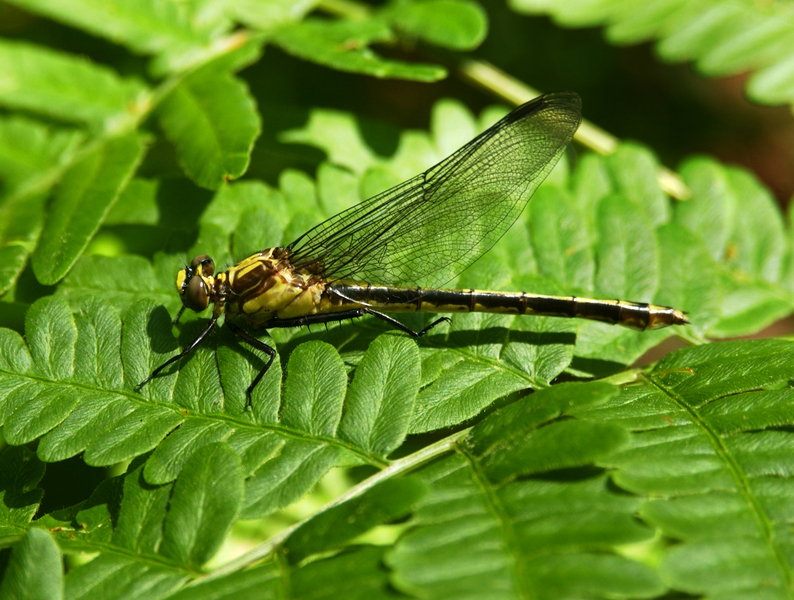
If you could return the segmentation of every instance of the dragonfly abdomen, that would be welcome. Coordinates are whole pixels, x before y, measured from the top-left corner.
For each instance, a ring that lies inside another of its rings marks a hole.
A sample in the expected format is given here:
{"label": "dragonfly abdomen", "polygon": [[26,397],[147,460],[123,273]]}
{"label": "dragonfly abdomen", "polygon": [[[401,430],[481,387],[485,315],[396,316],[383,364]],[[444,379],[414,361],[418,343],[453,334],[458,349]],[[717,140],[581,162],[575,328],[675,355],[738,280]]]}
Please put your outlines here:
{"label": "dragonfly abdomen", "polygon": [[383,312],[426,312],[439,313],[482,312],[502,314],[546,316],[590,319],[638,330],[655,329],[667,326],[688,323],[686,316],[680,311],[669,307],[618,300],[604,300],[566,296],[553,296],[513,292],[498,292],[467,289],[457,290],[442,290],[422,288],[406,288],[349,284],[335,284],[328,289],[336,310],[364,306]]}

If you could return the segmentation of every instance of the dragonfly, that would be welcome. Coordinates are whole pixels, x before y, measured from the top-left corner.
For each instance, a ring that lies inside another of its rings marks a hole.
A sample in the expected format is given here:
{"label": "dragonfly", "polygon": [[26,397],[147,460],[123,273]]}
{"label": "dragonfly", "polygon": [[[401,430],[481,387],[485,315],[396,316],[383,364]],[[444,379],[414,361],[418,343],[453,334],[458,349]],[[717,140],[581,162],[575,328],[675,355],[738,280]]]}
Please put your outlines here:
{"label": "dragonfly", "polygon": [[581,121],[581,99],[573,92],[545,94],[520,106],[445,159],[419,175],[328,218],[286,246],[266,249],[217,274],[211,257],[199,254],[177,274],[176,287],[183,305],[174,321],[175,325],[186,308],[201,313],[213,304],[212,317],[197,337],[180,352],[155,369],[138,387],[143,387],[167,367],[191,353],[225,315],[225,323],[238,338],[269,357],[246,391],[250,407],[252,392],[272,364],[277,352],[234,322],[244,317],[250,328],[289,328],[340,321],[370,315],[417,339],[450,318],[442,316],[417,332],[386,313],[405,312],[455,313],[478,312],[590,319],[644,331],[689,323],[686,313],[674,308],[638,302],[465,289],[452,290],[442,288],[492,247],[517,219],[536,190],[561,158]]}

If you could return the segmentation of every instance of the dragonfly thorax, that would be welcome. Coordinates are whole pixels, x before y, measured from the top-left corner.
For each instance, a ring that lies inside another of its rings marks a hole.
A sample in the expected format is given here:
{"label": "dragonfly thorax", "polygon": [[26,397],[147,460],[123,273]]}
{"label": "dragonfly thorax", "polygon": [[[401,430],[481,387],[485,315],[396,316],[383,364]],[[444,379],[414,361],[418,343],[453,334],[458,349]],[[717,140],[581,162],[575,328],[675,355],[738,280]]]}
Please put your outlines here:
{"label": "dragonfly thorax", "polygon": [[252,327],[263,327],[274,318],[284,319],[302,316],[316,312],[325,287],[325,281],[315,274],[294,268],[291,263],[288,250],[284,248],[271,248],[248,257],[229,269],[226,274],[225,285],[226,294],[225,309],[227,316],[243,315]]}

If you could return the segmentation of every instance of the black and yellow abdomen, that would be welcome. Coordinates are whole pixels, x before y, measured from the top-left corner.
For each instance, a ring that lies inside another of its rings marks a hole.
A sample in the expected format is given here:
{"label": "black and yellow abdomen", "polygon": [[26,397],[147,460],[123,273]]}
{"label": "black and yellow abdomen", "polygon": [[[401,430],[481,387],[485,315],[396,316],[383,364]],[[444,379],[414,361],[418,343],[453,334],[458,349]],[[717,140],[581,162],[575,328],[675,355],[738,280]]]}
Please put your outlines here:
{"label": "black and yellow abdomen", "polygon": [[680,311],[668,307],[617,300],[600,300],[570,296],[553,296],[513,292],[497,292],[468,289],[458,290],[443,290],[420,288],[405,288],[340,283],[328,286],[327,293],[328,301],[323,303],[320,312],[336,312],[362,306],[385,312],[426,312],[439,313],[482,312],[503,314],[547,316],[590,319],[638,330],[655,329],[671,325],[688,323],[686,316]]}

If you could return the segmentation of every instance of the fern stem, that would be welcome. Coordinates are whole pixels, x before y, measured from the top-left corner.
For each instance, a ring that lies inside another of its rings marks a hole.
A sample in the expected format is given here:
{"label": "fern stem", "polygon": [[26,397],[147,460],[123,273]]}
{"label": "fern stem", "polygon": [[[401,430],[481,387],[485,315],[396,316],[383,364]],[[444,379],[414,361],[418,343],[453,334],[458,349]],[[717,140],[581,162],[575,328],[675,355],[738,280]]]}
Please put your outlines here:
{"label": "fern stem", "polygon": [[453,434],[401,459],[395,461],[389,466],[363,481],[328,503],[315,514],[294,524],[279,532],[267,541],[217,569],[205,576],[198,577],[188,584],[190,586],[220,578],[244,569],[259,561],[264,559],[275,553],[294,531],[317,515],[363,494],[384,480],[403,475],[414,470],[432,460],[453,451],[458,441],[467,434],[471,427]]}

